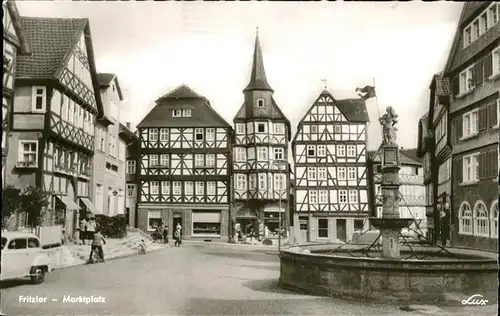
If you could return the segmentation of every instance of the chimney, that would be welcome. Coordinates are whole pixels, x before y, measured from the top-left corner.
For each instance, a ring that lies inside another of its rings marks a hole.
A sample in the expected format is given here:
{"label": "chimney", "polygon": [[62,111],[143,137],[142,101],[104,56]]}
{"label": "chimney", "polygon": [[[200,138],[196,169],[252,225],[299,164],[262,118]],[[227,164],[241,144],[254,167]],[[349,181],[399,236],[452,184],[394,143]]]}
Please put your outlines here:
{"label": "chimney", "polygon": [[126,122],[126,126],[130,131],[131,129],[131,123],[130,122]]}

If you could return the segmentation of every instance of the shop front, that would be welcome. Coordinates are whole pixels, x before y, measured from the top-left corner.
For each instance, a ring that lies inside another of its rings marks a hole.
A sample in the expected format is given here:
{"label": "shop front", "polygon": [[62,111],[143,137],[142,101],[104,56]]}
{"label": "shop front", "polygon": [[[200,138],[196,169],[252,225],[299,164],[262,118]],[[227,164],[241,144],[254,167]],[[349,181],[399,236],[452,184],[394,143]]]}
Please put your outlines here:
{"label": "shop front", "polygon": [[264,237],[271,238],[276,237],[277,239],[278,235],[279,229],[281,229],[281,236],[284,237],[285,227],[285,216],[286,216],[284,208],[278,209],[280,208],[266,208],[264,211]]}
{"label": "shop front", "polygon": [[247,237],[251,237],[252,236],[257,237],[259,225],[258,227],[258,218],[256,212],[247,208],[243,208],[245,209],[240,209],[237,213],[235,217],[234,226],[234,230],[235,238],[241,240]]}
{"label": "shop front", "polygon": [[192,210],[192,237],[214,237],[221,238],[221,233],[222,215],[220,210]]}

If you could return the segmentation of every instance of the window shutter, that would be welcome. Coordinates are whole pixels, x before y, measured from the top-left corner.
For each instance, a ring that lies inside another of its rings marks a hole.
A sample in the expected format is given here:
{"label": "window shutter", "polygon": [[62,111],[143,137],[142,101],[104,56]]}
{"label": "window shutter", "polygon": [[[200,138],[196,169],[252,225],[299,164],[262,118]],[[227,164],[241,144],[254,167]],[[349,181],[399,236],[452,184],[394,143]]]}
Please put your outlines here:
{"label": "window shutter", "polygon": [[488,165],[491,166],[489,176],[494,177],[498,176],[497,175],[498,169],[498,154],[497,150],[493,150],[489,152],[489,160]]}
{"label": "window shutter", "polygon": [[483,60],[479,60],[474,66],[474,82],[475,86],[477,86],[483,82]]}
{"label": "window shutter", "polygon": [[485,130],[487,126],[487,112],[488,106],[487,106],[479,109],[478,114],[478,125],[479,131]]}
{"label": "window shutter", "polygon": [[479,171],[478,178],[481,179],[485,178],[486,174],[487,165],[486,164],[487,156],[486,158],[486,153],[482,152],[484,153],[480,153],[478,157]]}
{"label": "window shutter", "polygon": [[456,180],[456,182],[454,179],[454,182],[459,183],[459,184],[463,182],[463,172],[462,174],[463,166],[463,158],[459,158],[455,160],[455,172],[454,176]]}
{"label": "window shutter", "polygon": [[455,132],[457,142],[463,135],[463,131],[462,116],[460,115],[455,121]]}
{"label": "window shutter", "polygon": [[487,113],[488,119],[488,127],[492,127],[496,125],[497,123],[497,106],[495,102],[492,102],[494,103],[488,105],[488,115]]}
{"label": "window shutter", "polygon": [[452,79],[452,92],[454,96],[459,94],[460,90],[459,92],[459,78],[460,77],[456,76]]}
{"label": "window shutter", "polygon": [[484,65],[484,77],[487,78],[491,76],[493,72],[493,63],[492,54],[488,54],[483,61]]}

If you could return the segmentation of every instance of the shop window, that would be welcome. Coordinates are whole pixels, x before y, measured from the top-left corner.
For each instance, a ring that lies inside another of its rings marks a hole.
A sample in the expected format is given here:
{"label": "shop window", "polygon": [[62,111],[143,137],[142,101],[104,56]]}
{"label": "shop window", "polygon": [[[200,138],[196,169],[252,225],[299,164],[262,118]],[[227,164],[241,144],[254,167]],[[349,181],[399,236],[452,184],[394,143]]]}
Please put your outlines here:
{"label": "shop window", "polygon": [[214,236],[221,236],[221,212],[192,212],[193,230],[193,235]]}
{"label": "shop window", "polygon": [[[279,221],[279,212],[265,212],[264,216],[265,234],[267,236],[272,236],[277,237],[278,235],[278,229],[280,228]],[[283,211],[281,214],[281,227],[283,231],[285,214]]]}

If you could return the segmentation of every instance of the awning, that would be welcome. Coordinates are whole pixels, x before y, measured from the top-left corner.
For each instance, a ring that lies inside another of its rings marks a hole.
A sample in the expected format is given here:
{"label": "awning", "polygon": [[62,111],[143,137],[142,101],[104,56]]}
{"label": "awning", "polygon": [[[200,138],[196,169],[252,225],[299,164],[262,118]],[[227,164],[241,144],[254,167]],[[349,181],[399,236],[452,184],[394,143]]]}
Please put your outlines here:
{"label": "awning", "polygon": [[192,222],[195,223],[220,223],[221,221],[221,212],[199,212],[193,211],[192,214]]}
{"label": "awning", "polygon": [[93,214],[101,214],[101,212],[97,210],[93,204],[88,198],[82,197],[80,199],[86,207],[87,209],[87,211],[89,211]]}
{"label": "awning", "polygon": [[81,208],[69,197],[67,196],[60,196],[56,195],[57,198],[65,205],[67,210],[77,210]]}
{"label": "awning", "polygon": [[285,212],[285,209],[284,208],[270,207],[271,208],[266,208],[265,207],[264,212],[276,212],[274,213],[283,212],[281,213]]}
{"label": "awning", "polygon": [[257,218],[255,211],[248,208],[243,208],[237,211],[236,218],[250,218],[252,219]]}

